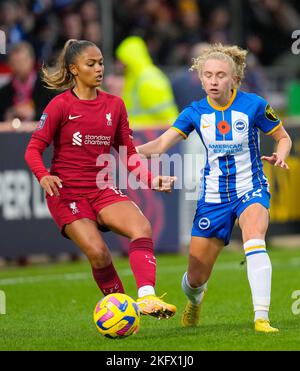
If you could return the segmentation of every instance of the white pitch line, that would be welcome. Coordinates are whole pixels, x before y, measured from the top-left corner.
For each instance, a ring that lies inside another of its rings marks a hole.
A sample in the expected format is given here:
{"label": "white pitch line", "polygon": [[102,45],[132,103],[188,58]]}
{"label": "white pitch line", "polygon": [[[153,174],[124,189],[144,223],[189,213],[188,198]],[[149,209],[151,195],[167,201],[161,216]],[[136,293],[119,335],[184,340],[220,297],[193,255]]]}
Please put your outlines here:
{"label": "white pitch line", "polygon": [[27,276],[21,277],[15,277],[0,279],[0,287],[4,285],[5,286],[32,283],[37,283],[54,281],[61,280],[70,280],[70,281],[87,279],[87,278],[92,275],[84,272],[78,272],[74,273],[61,274],[45,275]]}
{"label": "white pitch line", "polygon": [[[39,283],[56,281],[65,280],[73,281],[80,280],[84,280],[92,278],[92,274],[88,272],[74,272],[76,273],[57,274],[29,276],[11,277],[0,279],[0,288],[3,286],[7,286],[23,284],[32,284]],[[177,273],[181,267],[183,272],[185,268],[184,266],[170,266],[168,267],[159,267],[159,271],[170,273]],[[235,269],[239,268],[238,263],[219,263],[214,269]],[[128,276],[132,275],[131,269],[127,268],[118,270],[121,276]]]}
{"label": "white pitch line", "polygon": [[[24,284],[31,284],[64,280],[71,281],[83,280],[87,280],[92,278],[92,274],[89,272],[74,272],[76,273],[55,274],[45,275],[27,276],[11,277],[0,279],[0,288],[3,286],[8,286]],[[221,262],[216,264],[213,271],[220,270],[218,271],[229,270],[240,270],[245,269],[245,266],[241,266],[238,260],[230,262]],[[291,258],[288,262],[284,263],[277,261],[272,262],[273,267],[300,267],[300,258]],[[158,268],[159,272],[174,273],[184,272],[187,266],[183,265],[181,266],[161,266]],[[128,276],[132,275],[131,269],[127,268],[118,270],[121,276]]]}

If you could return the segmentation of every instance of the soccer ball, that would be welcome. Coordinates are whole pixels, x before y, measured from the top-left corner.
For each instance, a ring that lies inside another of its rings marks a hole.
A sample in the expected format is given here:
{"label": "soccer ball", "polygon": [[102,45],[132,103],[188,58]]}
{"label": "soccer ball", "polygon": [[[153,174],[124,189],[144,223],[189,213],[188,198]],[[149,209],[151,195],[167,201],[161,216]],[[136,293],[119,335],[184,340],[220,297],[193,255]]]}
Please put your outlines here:
{"label": "soccer ball", "polygon": [[94,311],[94,322],[99,332],[106,337],[114,339],[117,338],[124,338],[138,331],[140,322],[140,313],[136,303],[130,296],[120,293],[114,293],[106,296],[101,300],[97,304]]}

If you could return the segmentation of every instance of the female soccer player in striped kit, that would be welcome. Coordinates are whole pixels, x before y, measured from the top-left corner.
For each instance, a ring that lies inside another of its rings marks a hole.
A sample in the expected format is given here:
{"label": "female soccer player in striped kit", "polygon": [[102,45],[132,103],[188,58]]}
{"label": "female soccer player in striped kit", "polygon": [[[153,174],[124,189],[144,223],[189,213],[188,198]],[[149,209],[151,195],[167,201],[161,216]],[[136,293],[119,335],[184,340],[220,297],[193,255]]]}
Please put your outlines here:
{"label": "female soccer player in striped kit", "polygon": [[[44,69],[44,80],[50,88],[64,90],[48,104],[28,145],[25,156],[27,163],[45,191],[49,210],[62,233],[80,247],[91,263],[94,278],[104,295],[116,292],[125,292],[122,283],[113,265],[110,252],[97,228],[106,228],[130,239],[129,258],[138,289],[138,298],[137,302],[142,313],[161,318],[167,318],[175,314],[176,307],[163,301],[155,295],[156,264],[154,254],[151,227],[150,223],[135,204],[109,181],[106,176],[99,178],[99,172],[105,169],[103,158],[110,152],[112,146],[117,150],[122,146],[127,146],[128,161],[131,155],[138,156],[132,143],[126,110],[123,102],[120,98],[103,92],[98,89],[102,82],[104,71],[103,56],[98,47],[91,42],[83,40],[68,40],[59,58],[56,71],[51,74]],[[138,178],[155,190],[167,192],[171,191],[175,178],[161,176],[154,178],[140,162],[135,166],[127,166],[129,171],[138,172]],[[54,146],[54,156],[49,174],[43,162],[42,155],[46,147],[53,142]]]}
{"label": "female soccer player in striped kit", "polygon": [[[235,46],[211,45],[203,51],[199,57],[193,60],[192,70],[196,69],[207,96],[205,99],[192,103],[183,110],[171,128],[155,140],[137,147],[138,152],[147,156],[163,153],[177,143],[186,138],[194,129],[199,134],[205,149],[206,159],[202,179],[202,192],[199,198],[193,225],[190,245],[188,271],[184,274],[181,287],[189,300],[182,317],[182,326],[195,326],[199,323],[200,307],[213,266],[223,246],[228,244],[234,223],[237,217],[241,229],[247,264],[248,279],[250,284],[255,315],[254,316],[255,330],[261,332],[278,332],[276,328],[270,326],[268,314],[270,305],[271,285],[271,263],[266,250],[265,237],[269,221],[269,201],[270,197],[268,182],[263,172],[262,160],[285,169],[289,169],[285,161],[291,149],[291,140],[275,113],[265,100],[255,94],[246,93],[238,90],[243,78],[247,52]],[[259,131],[272,136],[277,143],[277,151],[270,156],[260,156],[259,147]]]}

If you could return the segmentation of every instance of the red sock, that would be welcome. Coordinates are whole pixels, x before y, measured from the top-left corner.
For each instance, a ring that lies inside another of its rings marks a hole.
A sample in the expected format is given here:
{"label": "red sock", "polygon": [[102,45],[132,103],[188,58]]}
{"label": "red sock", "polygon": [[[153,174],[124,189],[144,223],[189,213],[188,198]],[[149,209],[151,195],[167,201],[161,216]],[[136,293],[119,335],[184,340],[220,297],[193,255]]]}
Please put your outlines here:
{"label": "red sock", "polygon": [[99,269],[93,268],[92,267],[93,276],[98,286],[104,295],[107,295],[113,293],[123,293],[125,292],[121,281],[114,267],[112,261],[107,267]]}
{"label": "red sock", "polygon": [[156,260],[153,253],[154,251],[153,242],[151,238],[138,238],[130,243],[129,252],[129,257],[131,268],[135,277],[136,283],[138,288],[143,286],[148,285],[155,287],[156,273]]}

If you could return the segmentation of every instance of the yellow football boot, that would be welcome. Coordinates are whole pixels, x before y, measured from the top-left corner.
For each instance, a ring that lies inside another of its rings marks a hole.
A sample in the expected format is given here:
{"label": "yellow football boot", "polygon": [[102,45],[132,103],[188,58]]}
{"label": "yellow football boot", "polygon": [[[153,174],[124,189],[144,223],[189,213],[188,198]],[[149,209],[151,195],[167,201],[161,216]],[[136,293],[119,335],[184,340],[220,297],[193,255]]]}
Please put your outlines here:
{"label": "yellow football boot", "polygon": [[271,326],[269,321],[264,319],[257,319],[255,322],[255,330],[256,332],[269,333],[275,333],[279,332],[279,329],[275,328]]}
{"label": "yellow football boot", "polygon": [[184,327],[194,327],[198,325],[199,324],[200,316],[201,303],[197,304],[192,304],[189,300],[184,310],[181,320],[181,325]]}
{"label": "yellow football boot", "polygon": [[176,311],[176,307],[174,305],[166,303],[161,299],[165,294],[163,296],[159,297],[158,297],[154,295],[148,295],[141,298],[138,298],[136,302],[138,306],[141,313],[141,314],[146,315],[150,315],[155,317],[159,319],[167,319],[175,315]]}

